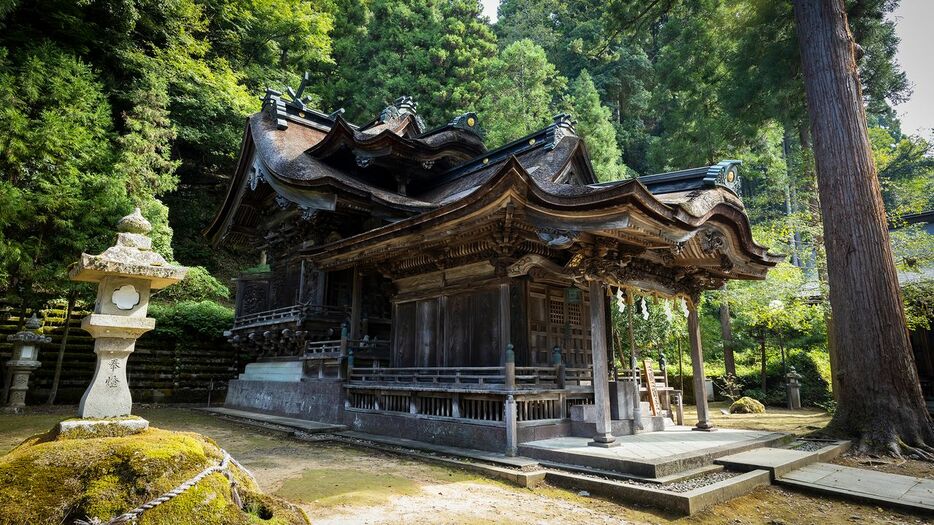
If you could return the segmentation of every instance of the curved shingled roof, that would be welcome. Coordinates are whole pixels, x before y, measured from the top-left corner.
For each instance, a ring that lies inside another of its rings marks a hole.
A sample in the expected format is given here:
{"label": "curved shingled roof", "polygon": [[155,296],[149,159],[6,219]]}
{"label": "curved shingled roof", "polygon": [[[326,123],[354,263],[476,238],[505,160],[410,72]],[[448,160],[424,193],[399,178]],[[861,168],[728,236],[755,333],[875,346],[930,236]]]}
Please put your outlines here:
{"label": "curved shingled roof", "polygon": [[[341,202],[370,208],[374,215],[390,219],[391,224],[315,249],[314,253],[354,251],[410,228],[420,228],[510,192],[521,195],[536,217],[547,223],[549,217],[560,217],[567,227],[603,233],[624,217],[670,242],[691,238],[707,223],[730,233],[735,256],[762,270],[748,273],[747,277],[760,277],[781,259],[754,242],[739,193],[738,161],[725,161],[717,165],[606,183],[596,182],[584,141],[576,135],[569,116],[559,114],[553,124],[492,151],[486,151],[476,131],[477,117],[471,113],[425,133],[409,99],[398,99],[408,106],[387,108],[379,118],[360,128],[345,121],[338,111],[329,115],[306,108],[294,100],[285,103],[276,92],[269,92],[262,111],[248,118],[239,164],[224,203],[213,223],[204,233],[216,244],[237,236],[236,232],[258,226],[257,214],[242,212],[249,202],[274,195],[283,204],[293,203],[303,210],[334,210]],[[348,155],[427,161],[443,157],[457,160],[452,167],[439,171],[425,168],[418,183],[406,192],[394,191],[391,184],[380,182],[366,161],[347,165]],[[470,126],[465,126],[467,117],[473,118]]]}

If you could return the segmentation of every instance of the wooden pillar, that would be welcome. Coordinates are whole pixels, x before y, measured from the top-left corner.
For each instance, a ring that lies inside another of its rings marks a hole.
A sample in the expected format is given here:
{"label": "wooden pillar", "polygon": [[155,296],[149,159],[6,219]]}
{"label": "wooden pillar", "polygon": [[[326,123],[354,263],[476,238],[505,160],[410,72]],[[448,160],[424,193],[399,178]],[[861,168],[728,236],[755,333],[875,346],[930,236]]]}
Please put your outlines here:
{"label": "wooden pillar", "polygon": [[596,411],[596,432],[592,441],[587,445],[603,447],[610,447],[619,445],[612,433],[609,397],[606,326],[604,307],[605,300],[603,286],[600,281],[592,280],[589,284],[589,289],[593,375],[593,383]]}
{"label": "wooden pillar", "polygon": [[711,431],[716,429],[709,421],[709,413],[706,395],[703,353],[699,320],[696,300],[692,300],[687,303],[689,308],[688,323],[688,329],[690,341],[693,372],[693,380],[695,400],[697,409],[698,421],[696,425],[692,430]]}
{"label": "wooden pillar", "polygon": [[350,331],[349,338],[353,341],[361,339],[360,329],[362,313],[362,272],[355,266],[352,271],[352,299],[351,308]]}
{"label": "wooden pillar", "polygon": [[502,358],[504,363],[506,362],[506,352],[512,345],[510,329],[511,325],[510,290],[510,286],[508,280],[499,285],[499,313],[501,348],[503,348]]}

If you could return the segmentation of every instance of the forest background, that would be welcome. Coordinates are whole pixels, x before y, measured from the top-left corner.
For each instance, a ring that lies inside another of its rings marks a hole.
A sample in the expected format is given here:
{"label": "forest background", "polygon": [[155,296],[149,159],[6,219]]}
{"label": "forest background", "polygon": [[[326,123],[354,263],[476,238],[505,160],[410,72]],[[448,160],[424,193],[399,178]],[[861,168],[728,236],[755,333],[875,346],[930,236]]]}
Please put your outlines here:
{"label": "forest background", "polygon": [[[818,195],[790,0],[566,0],[504,0],[491,24],[477,0],[0,0],[0,292],[0,303],[23,310],[53,301],[91,301],[90,291],[66,280],[67,268],[83,250],[95,254],[111,243],[115,221],[137,205],[154,225],[154,246],[168,259],[194,267],[184,284],[157,295],[159,321],[216,333],[231,325],[230,280],[257,263],[258,254],[208,246],[201,234],[221,203],[234,170],[246,116],[258,110],[264,89],[297,85],[307,70],[311,104],[329,113],[341,106],[352,123],[368,120],[400,95],[411,95],[430,127],[466,111],[477,111],[490,149],[548,124],[555,113],[572,113],[601,180],[609,180],[743,159],[743,196],[757,241],[789,257],[762,282],[735,282],[704,297],[702,327],[709,376],[736,375],[735,388],[769,403],[782,403],[784,373],[791,364],[805,375],[804,402],[832,407],[827,342],[828,305]],[[892,16],[897,0],[847,0],[849,23],[859,47],[859,63],[871,140],[900,271],[931,276],[932,237],[904,217],[934,208],[934,150],[928,138],[903,133],[894,106],[908,98],[911,84],[895,59],[899,43]],[[630,318],[643,356],[666,359],[670,372],[690,371],[680,308],[658,297],[637,297],[630,308],[613,300],[616,332],[624,335]],[[910,328],[928,328],[934,313],[934,280],[916,279],[902,288]],[[621,358],[630,352],[624,336],[615,349]]]}

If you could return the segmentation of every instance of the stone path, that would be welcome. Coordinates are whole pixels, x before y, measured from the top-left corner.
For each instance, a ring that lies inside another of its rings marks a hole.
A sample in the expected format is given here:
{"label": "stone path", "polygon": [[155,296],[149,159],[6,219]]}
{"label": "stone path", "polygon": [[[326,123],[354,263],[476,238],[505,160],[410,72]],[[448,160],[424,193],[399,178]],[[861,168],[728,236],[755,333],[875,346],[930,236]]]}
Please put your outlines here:
{"label": "stone path", "polygon": [[271,424],[284,426],[311,433],[337,432],[346,430],[346,426],[329,424],[314,421],[241,410],[232,409],[220,407],[198,408],[203,411],[236,418],[245,419]]}
{"label": "stone path", "polygon": [[776,448],[762,448],[719,458],[716,463],[735,470],[765,469],[770,471],[775,483],[799,488],[804,490],[864,501],[877,505],[892,506],[916,511],[929,512],[934,511],[934,480],[880,472],[820,462],[820,453]]}
{"label": "stone path", "polygon": [[876,504],[884,504],[914,510],[934,511],[934,480],[931,480],[825,463],[816,463],[791,471],[778,479],[776,483],[833,495],[866,501]]}

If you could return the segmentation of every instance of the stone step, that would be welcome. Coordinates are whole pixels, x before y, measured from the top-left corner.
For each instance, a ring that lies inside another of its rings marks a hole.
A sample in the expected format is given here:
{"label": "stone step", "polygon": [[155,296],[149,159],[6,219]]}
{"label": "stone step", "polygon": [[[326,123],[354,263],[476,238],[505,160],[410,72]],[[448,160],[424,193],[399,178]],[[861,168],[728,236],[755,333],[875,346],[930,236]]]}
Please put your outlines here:
{"label": "stone step", "polygon": [[739,471],[766,470],[770,472],[770,476],[774,480],[792,471],[819,461],[819,452],[808,452],[789,449],[764,447],[718,458],[715,463],[730,469]]}

